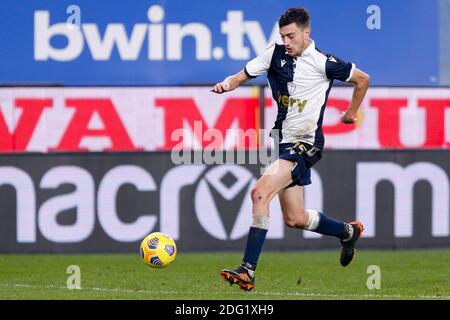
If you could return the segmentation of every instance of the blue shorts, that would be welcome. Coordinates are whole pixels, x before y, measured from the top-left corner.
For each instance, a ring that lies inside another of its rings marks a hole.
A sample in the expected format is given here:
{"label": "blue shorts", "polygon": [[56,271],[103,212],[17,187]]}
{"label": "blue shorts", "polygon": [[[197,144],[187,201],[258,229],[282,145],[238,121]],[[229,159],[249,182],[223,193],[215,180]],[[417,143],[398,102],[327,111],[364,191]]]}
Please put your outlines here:
{"label": "blue shorts", "polygon": [[321,159],[321,152],[322,150],[305,143],[298,142],[296,143],[282,143],[278,145],[279,151],[278,149],[279,158],[290,161],[295,162],[295,166],[292,170],[291,173],[293,181],[287,188],[292,187],[298,185],[302,186],[311,184],[311,172],[310,168]]}

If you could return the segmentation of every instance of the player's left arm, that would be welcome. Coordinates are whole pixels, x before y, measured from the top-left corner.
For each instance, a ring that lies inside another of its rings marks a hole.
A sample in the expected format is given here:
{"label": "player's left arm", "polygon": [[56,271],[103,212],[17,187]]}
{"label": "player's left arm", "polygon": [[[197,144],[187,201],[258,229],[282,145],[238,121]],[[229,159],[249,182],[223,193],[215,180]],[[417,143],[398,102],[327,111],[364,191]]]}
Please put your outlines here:
{"label": "player's left arm", "polygon": [[351,77],[348,81],[354,84],[354,88],[351,102],[346,111],[342,114],[341,118],[341,122],[347,124],[351,124],[356,122],[357,118],[357,112],[365,96],[369,86],[370,82],[370,76],[366,73],[362,71],[357,68],[355,68]]}

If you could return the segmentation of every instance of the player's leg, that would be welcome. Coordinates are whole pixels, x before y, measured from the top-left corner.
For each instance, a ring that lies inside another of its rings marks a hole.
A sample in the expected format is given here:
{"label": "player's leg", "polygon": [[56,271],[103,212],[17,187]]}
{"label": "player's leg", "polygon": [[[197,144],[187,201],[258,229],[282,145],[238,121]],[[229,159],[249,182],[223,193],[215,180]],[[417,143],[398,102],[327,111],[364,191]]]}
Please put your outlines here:
{"label": "player's leg", "polygon": [[352,260],[354,255],[356,242],[360,237],[363,230],[363,225],[359,222],[355,222],[347,223],[339,221],[313,209],[305,209],[304,204],[303,186],[297,185],[292,187],[282,190],[278,194],[285,224],[290,227],[302,229],[311,231],[326,235],[334,236],[340,239],[342,244],[341,257],[340,261],[342,266],[347,266]]}
{"label": "player's leg", "polygon": [[303,186],[297,185],[290,188],[285,189],[279,192],[279,198],[285,224],[290,227],[303,229],[313,231],[321,234],[334,236],[340,239],[344,239],[348,238],[351,231],[350,225],[347,224],[341,221],[336,220],[322,213],[312,209],[305,209],[304,205]]}
{"label": "player's leg", "polygon": [[256,266],[265,236],[269,227],[269,206],[270,202],[279,191],[283,189],[291,183],[292,181],[291,171],[294,166],[294,162],[279,159],[268,168],[264,174],[256,183],[251,192],[252,204],[252,211],[253,221],[250,229],[245,253],[243,261],[253,270],[257,267]]}
{"label": "player's leg", "polygon": [[268,168],[264,174],[256,183],[251,192],[253,207],[252,211],[253,215],[253,220],[249,232],[245,251],[241,266],[235,270],[225,269],[221,271],[221,276],[232,284],[235,283],[245,290],[251,290],[254,286],[254,274],[261,250],[264,243],[269,226],[269,203],[278,192],[290,184],[292,181],[291,171],[294,167],[294,163],[290,161],[280,159],[276,161]]}

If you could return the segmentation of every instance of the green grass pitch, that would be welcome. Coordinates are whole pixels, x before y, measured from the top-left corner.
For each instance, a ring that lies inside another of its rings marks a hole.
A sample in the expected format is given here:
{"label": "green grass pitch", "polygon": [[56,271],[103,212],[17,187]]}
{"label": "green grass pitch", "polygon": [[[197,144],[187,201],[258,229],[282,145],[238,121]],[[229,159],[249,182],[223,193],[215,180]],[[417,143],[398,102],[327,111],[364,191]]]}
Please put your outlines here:
{"label": "green grass pitch", "polygon": [[[433,250],[383,251],[359,250],[356,258],[349,267],[344,268],[339,265],[339,250],[333,251],[262,253],[256,274],[256,288],[250,292],[243,292],[237,285],[229,286],[218,274],[223,267],[234,267],[241,261],[241,253],[179,253],[174,263],[165,269],[153,269],[146,266],[140,259],[139,254],[109,255],[0,255],[0,299],[167,299],[171,300],[234,299],[238,300],[249,299],[287,300],[298,299],[450,299],[450,250]],[[80,267],[81,290],[71,290],[67,289],[67,280],[71,275],[66,272],[69,265],[76,265]],[[372,273],[367,273],[370,265],[379,266],[381,274],[381,289],[367,289],[367,282]]]}

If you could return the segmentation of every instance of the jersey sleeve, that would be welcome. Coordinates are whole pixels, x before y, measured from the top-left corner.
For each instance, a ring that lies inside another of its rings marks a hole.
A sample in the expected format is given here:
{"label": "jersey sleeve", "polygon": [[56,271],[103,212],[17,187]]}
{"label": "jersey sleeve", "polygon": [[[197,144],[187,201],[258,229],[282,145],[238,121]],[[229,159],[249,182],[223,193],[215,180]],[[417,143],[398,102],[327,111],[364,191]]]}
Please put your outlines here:
{"label": "jersey sleeve", "polygon": [[355,64],[347,62],[337,57],[331,55],[327,55],[327,59],[325,65],[325,72],[328,79],[336,79],[342,81],[349,81],[351,78],[355,69]]}
{"label": "jersey sleeve", "polygon": [[275,42],[273,42],[265,49],[264,53],[255,58],[247,63],[244,70],[247,76],[251,78],[255,78],[260,75],[266,72],[267,72],[270,67],[275,47]]}

